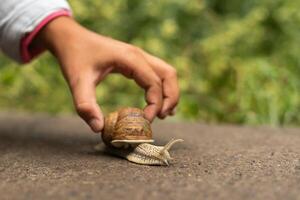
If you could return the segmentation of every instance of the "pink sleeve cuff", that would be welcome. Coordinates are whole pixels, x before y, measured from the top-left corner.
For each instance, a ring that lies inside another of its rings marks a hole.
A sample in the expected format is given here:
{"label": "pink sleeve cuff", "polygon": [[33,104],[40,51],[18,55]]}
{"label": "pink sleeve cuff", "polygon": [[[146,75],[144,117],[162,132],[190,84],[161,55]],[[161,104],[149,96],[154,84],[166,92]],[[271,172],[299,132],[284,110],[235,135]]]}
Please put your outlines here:
{"label": "pink sleeve cuff", "polygon": [[63,16],[71,16],[71,12],[67,10],[61,9],[63,10],[56,11],[49,15],[39,23],[33,31],[23,37],[21,41],[21,55],[23,63],[27,63],[40,54],[45,50],[42,46],[36,46],[32,48],[30,48],[30,44],[31,44],[35,37],[43,27],[51,21],[58,17]]}

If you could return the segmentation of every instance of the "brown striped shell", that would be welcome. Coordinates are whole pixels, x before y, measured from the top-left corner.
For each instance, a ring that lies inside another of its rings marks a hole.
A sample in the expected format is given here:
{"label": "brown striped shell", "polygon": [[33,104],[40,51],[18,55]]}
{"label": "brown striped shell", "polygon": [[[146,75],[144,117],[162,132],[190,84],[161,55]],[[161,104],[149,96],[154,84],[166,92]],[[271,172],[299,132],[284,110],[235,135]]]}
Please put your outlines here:
{"label": "brown striped shell", "polygon": [[109,146],[118,147],[125,147],[137,144],[144,143],[150,143],[155,141],[152,138],[152,132],[150,122],[145,118],[144,113],[141,109],[135,108],[124,108],[114,112],[110,113],[105,119],[104,130],[102,134],[102,138],[105,144]]}

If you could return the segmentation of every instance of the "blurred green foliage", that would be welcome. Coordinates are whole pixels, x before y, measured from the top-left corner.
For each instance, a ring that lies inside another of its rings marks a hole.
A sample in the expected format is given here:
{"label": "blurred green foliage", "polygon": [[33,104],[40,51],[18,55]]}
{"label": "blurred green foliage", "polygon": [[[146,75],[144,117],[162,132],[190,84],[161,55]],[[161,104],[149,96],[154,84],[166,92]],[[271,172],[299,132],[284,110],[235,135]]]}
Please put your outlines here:
{"label": "blurred green foliage", "polygon": [[[181,101],[179,105],[177,119],[188,119],[209,122],[218,122],[250,124],[287,125],[300,125],[300,117],[300,1],[290,0],[161,0],[144,1],[138,0],[69,0],[74,12],[75,18],[84,26],[97,32],[127,42],[134,44],[164,59],[176,67],[180,79],[181,95]],[[58,65],[51,55],[46,53],[39,59],[24,67],[20,67],[3,57],[0,58],[0,108],[5,109],[23,109],[33,111],[45,111],[56,113],[73,111],[72,101],[69,90],[60,73]],[[120,76],[111,75],[97,88],[98,100],[106,113],[121,106],[144,106],[143,91],[132,82]]]}

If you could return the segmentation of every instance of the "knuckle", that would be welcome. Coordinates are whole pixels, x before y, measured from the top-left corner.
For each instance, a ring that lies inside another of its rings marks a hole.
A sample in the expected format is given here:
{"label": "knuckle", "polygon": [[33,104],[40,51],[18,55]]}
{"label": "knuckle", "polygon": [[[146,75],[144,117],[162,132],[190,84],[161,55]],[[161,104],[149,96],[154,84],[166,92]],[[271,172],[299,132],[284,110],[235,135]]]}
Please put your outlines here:
{"label": "knuckle", "polygon": [[142,50],[138,47],[132,45],[128,45],[127,47],[127,51],[126,49],[127,53],[128,53],[135,56],[141,56],[142,52]]}
{"label": "knuckle", "polygon": [[153,85],[158,88],[162,88],[162,83],[160,78],[156,77],[154,78],[153,79]]}
{"label": "knuckle", "polygon": [[131,51],[137,54],[140,54],[142,51],[140,48],[132,45],[130,45],[130,47]]}
{"label": "knuckle", "polygon": [[68,84],[69,85],[71,90],[74,91],[79,86],[86,81],[86,74],[84,72],[80,71],[76,71],[71,75],[67,76],[67,80]]}
{"label": "knuckle", "polygon": [[76,109],[76,111],[80,116],[84,116],[88,114],[89,113],[91,113],[93,109],[91,104],[87,103],[83,102],[85,103],[78,103],[75,105]]}
{"label": "knuckle", "polygon": [[170,74],[173,76],[177,77],[177,70],[175,68],[171,68],[170,70]]}
{"label": "knuckle", "polygon": [[177,70],[175,68],[171,67],[167,70],[167,75],[171,77],[177,77]]}
{"label": "knuckle", "polygon": [[125,52],[124,50],[123,57],[126,63],[131,63],[136,60],[138,59],[138,55],[128,47],[129,49],[130,50],[126,49]]}
{"label": "knuckle", "polygon": [[72,77],[68,78],[68,82],[71,89],[73,90],[75,87],[76,89],[76,87],[79,83],[80,82],[80,78],[73,76],[75,77]]}

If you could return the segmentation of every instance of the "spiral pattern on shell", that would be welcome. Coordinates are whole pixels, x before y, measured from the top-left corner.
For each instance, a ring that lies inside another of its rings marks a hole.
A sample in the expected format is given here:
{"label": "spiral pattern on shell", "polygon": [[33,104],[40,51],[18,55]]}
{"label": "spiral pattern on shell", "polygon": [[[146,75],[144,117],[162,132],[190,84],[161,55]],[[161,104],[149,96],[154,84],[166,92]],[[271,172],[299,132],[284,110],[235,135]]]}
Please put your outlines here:
{"label": "spiral pattern on shell", "polygon": [[135,108],[124,108],[114,112],[110,113],[105,119],[104,130],[102,134],[102,138],[104,142],[107,146],[120,147],[125,147],[129,144],[133,144],[146,143],[153,142],[152,136],[152,132],[150,122],[145,118],[144,113],[141,109]]}

